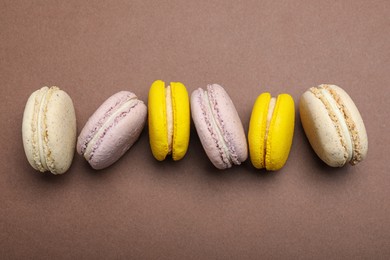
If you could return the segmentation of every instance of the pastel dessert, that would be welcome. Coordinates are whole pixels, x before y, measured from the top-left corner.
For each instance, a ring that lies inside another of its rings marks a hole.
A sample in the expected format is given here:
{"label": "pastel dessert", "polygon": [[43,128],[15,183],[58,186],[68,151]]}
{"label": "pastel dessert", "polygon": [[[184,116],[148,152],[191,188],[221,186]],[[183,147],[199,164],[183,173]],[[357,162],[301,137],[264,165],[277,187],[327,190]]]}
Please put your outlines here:
{"label": "pastel dessert", "polygon": [[203,147],[211,162],[219,169],[224,169],[229,168],[233,165],[238,165],[247,159],[248,153],[247,148],[247,144],[243,126],[235,107],[230,97],[223,87],[217,84],[207,85],[207,89],[200,88],[194,91],[191,96],[191,114],[199,137]]}
{"label": "pastel dessert", "polygon": [[313,149],[320,158],[328,165],[334,167],[339,167],[343,166],[348,162],[352,165],[359,163],[366,157],[368,149],[368,140],[366,130],[361,116],[355,104],[349,95],[341,88],[335,85],[323,84],[317,87],[313,87],[306,91],[301,97],[299,106],[301,121],[307,137]]}
{"label": "pastel dessert", "polygon": [[128,91],[120,91],[107,99],[95,112],[89,119],[79,135],[77,142],[77,152],[85,158],[94,169],[102,169],[111,165],[119,159],[136,141],[139,137],[144,127],[146,121],[147,111],[146,105],[133,93]]}
{"label": "pastel dessert", "polygon": [[69,95],[65,92],[57,87],[43,87],[31,94],[26,104],[23,116],[22,131],[23,144],[27,160],[34,169],[43,172],[49,171],[53,174],[63,174],[68,170],[72,163],[76,141],[76,117],[73,103]]}
{"label": "pastel dessert", "polygon": [[160,161],[164,160],[168,155],[172,155],[172,159],[175,161],[182,159],[186,154],[188,147],[190,135],[190,109],[188,93],[184,85],[179,82],[172,82],[166,87],[164,82],[160,80],[156,80],[151,86],[148,99],[148,121],[150,146],[154,157]]}
{"label": "pastel dessert", "polygon": [[252,110],[249,127],[248,138],[250,157],[252,163],[254,167],[259,169],[264,168],[273,171],[281,169],[285,164],[288,158],[292,143],[294,131],[295,113],[295,108],[293,98],[287,94],[280,94],[277,98],[271,97],[271,93],[262,93],[256,100]]}

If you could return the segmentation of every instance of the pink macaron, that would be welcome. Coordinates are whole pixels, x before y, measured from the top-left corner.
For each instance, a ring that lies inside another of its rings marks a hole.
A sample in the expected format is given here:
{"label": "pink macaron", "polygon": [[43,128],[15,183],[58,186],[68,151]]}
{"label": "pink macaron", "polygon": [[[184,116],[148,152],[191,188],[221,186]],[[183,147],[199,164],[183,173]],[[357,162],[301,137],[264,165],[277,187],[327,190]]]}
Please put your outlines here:
{"label": "pink macaron", "polygon": [[217,84],[207,85],[206,90],[200,88],[194,91],[191,96],[191,113],[199,137],[203,147],[211,162],[219,169],[224,169],[229,168],[233,165],[238,165],[247,159],[248,153],[247,144],[244,129],[241,121],[234,105],[230,97],[223,87]]}
{"label": "pink macaron", "polygon": [[127,91],[120,91],[109,98],[101,105],[89,119],[79,135],[77,142],[77,152],[84,157],[94,169],[102,169],[108,167],[119,159],[135,142],[139,137],[145,125],[147,114],[147,107],[134,93]]}

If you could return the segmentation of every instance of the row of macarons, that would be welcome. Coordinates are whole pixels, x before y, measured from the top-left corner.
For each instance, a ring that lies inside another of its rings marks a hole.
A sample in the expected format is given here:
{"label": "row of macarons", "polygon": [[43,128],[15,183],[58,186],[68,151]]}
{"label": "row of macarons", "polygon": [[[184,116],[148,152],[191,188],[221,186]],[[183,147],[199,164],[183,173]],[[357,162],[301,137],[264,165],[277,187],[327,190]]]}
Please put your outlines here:
{"label": "row of macarons", "polygon": [[[72,100],[66,92],[56,87],[42,87],[31,94],[26,104],[23,117],[22,134],[25,153],[28,161],[33,168],[42,172],[49,171],[54,174],[61,174],[67,171],[72,163],[75,146],[78,153],[85,158],[93,169],[103,169],[113,164],[130,149],[139,137],[147,121],[148,124],[150,148],[154,157],[161,162],[169,156],[175,161],[180,160],[185,156],[189,145],[191,116],[204,150],[213,165],[219,169],[225,169],[243,162],[249,157],[254,167],[259,169],[278,170],[284,166],[288,158],[293,140],[295,117],[295,107],[293,98],[288,94],[279,94],[276,98],[267,92],[259,95],[253,106],[247,138],[241,121],[231,98],[224,88],[217,84],[210,84],[204,89],[198,88],[189,96],[186,87],[180,82],[166,83],[157,79],[150,87],[147,106],[133,92],[121,91],[108,98],[90,117],[77,138],[76,117]],[[341,88],[335,85],[323,84],[305,91],[299,101],[299,111],[303,128],[314,151],[329,166],[340,167],[348,163],[355,165],[366,157],[368,146],[367,133],[360,113],[349,95]]]}

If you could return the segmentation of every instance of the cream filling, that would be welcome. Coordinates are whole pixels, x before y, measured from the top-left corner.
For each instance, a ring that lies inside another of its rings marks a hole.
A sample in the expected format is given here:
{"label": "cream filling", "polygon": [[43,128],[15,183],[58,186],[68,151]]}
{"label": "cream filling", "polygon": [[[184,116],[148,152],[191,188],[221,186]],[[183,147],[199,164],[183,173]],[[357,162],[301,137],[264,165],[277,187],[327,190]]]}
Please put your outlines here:
{"label": "cream filling", "polygon": [[345,138],[346,143],[348,150],[348,161],[350,161],[353,156],[353,146],[352,137],[343,114],[340,110],[337,105],[337,103],[332,96],[326,89],[322,88],[320,90],[323,95],[326,99],[330,105],[336,116],[338,121],[341,128],[341,130]]}
{"label": "cream filling", "polygon": [[39,155],[39,159],[41,164],[44,169],[44,170],[48,170],[48,166],[47,165],[45,152],[46,152],[44,147],[45,145],[44,135],[45,135],[46,128],[44,124],[44,117],[46,100],[49,90],[44,93],[40,102],[40,105],[38,113],[37,128],[38,143]]}
{"label": "cream filling", "polygon": [[264,159],[265,161],[265,157],[267,148],[267,140],[270,126],[274,110],[276,102],[276,98],[274,97],[273,96],[270,100],[268,110],[267,117],[266,128],[264,142]]}
{"label": "cream filling", "polygon": [[130,109],[137,102],[137,98],[132,98],[124,103],[109,117],[95,134],[92,139],[88,142],[86,149],[84,153],[84,157],[88,160],[90,159],[95,149],[95,145],[97,142],[101,137],[100,137],[106,130],[110,125],[114,124],[114,123],[116,119],[121,113]]}
{"label": "cream filling", "polygon": [[204,92],[203,98],[205,103],[207,104],[209,112],[210,112],[211,116],[210,115],[211,120],[212,128],[215,129],[219,140],[220,140],[222,144],[222,148],[225,155],[228,160],[231,161],[229,149],[227,146],[220,128],[219,128],[212,112],[212,107],[211,102],[209,98],[208,93],[209,92],[205,91]]}
{"label": "cream filling", "polygon": [[173,127],[174,129],[173,122],[173,112],[171,91],[171,87],[168,85],[165,90],[166,111],[166,120],[167,128],[168,150],[169,155],[172,151],[173,139]]}

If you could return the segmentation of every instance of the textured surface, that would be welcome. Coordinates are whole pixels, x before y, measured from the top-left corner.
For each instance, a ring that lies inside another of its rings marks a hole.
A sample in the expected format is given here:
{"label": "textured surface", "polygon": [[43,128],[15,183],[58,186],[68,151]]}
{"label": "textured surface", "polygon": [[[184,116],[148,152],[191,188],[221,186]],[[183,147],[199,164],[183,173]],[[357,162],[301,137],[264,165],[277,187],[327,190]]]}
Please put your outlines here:
{"label": "textured surface", "polygon": [[178,160],[182,159],[185,155],[188,149],[190,134],[190,120],[191,122],[190,108],[189,95],[185,87],[182,83],[178,82],[171,82],[172,100],[173,122],[173,129],[172,152],[172,156],[173,160]]}
{"label": "textured surface", "polygon": [[102,169],[108,167],[119,159],[138,139],[145,125],[147,116],[147,108],[143,101],[139,100],[135,94],[129,91],[120,91],[109,97],[91,116],[81,131],[77,143],[77,152],[85,158],[94,169]]}
{"label": "textured surface", "polygon": [[349,95],[344,90],[337,86],[322,85],[318,87],[312,87],[301,96],[299,104],[299,109],[301,122],[307,137],[314,150],[321,159],[330,166],[337,167],[343,166],[349,162],[353,165],[361,161],[366,157],[368,149],[368,141],[365,126],[362,118],[358,109]]}
{"label": "textured surface", "polygon": [[[102,259],[113,258],[206,259],[292,258],[311,259],[390,259],[390,170],[388,165],[390,96],[390,68],[389,0],[303,1],[147,1],[13,1],[3,0],[0,4],[0,111],[0,116],[3,128],[0,132],[1,159],[0,182],[0,258],[67,258]],[[370,146],[367,158],[356,166],[337,169],[329,168],[316,156],[305,136],[297,115],[292,148],[286,165],[275,174],[256,170],[248,160],[242,165],[221,172],[214,168],[204,153],[192,123],[190,144],[186,156],[180,161],[157,162],[151,154],[146,128],[132,148],[115,164],[103,171],[94,171],[81,156],[75,156],[70,170],[62,176],[41,176],[32,169],[25,158],[20,132],[24,106],[31,92],[45,85],[57,85],[72,97],[76,112],[79,132],[89,117],[104,100],[115,92],[125,89],[135,92],[140,99],[146,101],[151,83],[157,78],[183,82],[189,93],[212,82],[219,82],[230,93],[247,132],[252,105],[259,94],[268,91],[275,96],[282,92],[292,94],[296,105],[304,90],[322,83],[332,83],[343,87],[350,95],[359,109],[366,125]]]}
{"label": "textured surface", "polygon": [[267,144],[265,162],[266,160],[266,170],[278,170],[282,168],[285,164],[288,158],[292,143],[294,132],[295,113],[294,102],[292,98],[289,94],[282,94],[278,95],[270,124],[266,140]]}
{"label": "textured surface", "polygon": [[151,150],[153,155],[156,159],[160,161],[164,160],[169,152],[168,129],[167,111],[166,90],[165,82],[160,80],[156,80],[151,86],[149,91],[148,98],[148,125],[150,145]]}
{"label": "textured surface", "polygon": [[267,92],[263,93],[257,97],[252,109],[248,131],[248,144],[250,159],[254,167],[260,169],[265,167],[265,157],[266,143],[264,142],[266,134],[267,126],[267,117],[270,106],[271,94]]}
{"label": "textured surface", "polygon": [[239,165],[247,159],[248,150],[246,138],[242,123],[232,100],[229,95],[223,87],[217,84],[210,84],[204,89],[200,88],[194,91],[191,95],[191,113],[194,124],[200,140],[204,149],[210,160],[218,169],[225,169],[229,168],[233,165]]}
{"label": "textured surface", "polygon": [[27,159],[33,168],[42,172],[49,171],[54,174],[61,174],[67,171],[71,165],[74,155],[76,140],[76,118],[75,111],[72,100],[67,93],[56,87],[44,87],[33,92],[27,102],[24,111],[22,129],[23,143]]}

